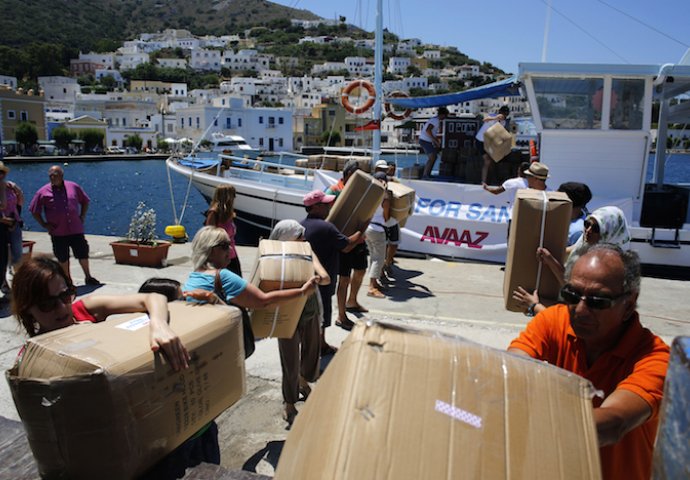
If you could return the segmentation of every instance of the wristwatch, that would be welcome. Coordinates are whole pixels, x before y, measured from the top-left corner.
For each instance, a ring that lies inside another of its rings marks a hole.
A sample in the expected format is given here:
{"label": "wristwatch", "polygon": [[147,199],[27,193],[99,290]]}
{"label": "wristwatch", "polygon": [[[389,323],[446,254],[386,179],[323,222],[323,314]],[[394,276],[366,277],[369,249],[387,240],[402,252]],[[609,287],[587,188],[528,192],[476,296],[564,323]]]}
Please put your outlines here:
{"label": "wristwatch", "polygon": [[530,305],[525,314],[526,316],[530,317],[534,317],[535,315],[535,310],[534,310],[537,305],[537,303],[534,303]]}

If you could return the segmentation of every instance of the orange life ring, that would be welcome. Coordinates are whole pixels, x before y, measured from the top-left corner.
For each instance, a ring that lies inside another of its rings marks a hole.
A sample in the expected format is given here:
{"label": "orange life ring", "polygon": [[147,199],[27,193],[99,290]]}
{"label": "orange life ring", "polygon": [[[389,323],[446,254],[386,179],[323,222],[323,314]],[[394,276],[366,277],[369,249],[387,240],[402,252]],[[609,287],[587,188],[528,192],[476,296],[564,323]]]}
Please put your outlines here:
{"label": "orange life ring", "polygon": [[[386,102],[384,105],[385,113],[386,111],[387,116],[395,120],[403,120],[411,115],[412,109],[406,108],[403,113],[399,114],[394,111],[390,103]],[[409,95],[407,93],[400,91],[395,91],[388,95],[389,98],[409,98]]]}
{"label": "orange life ring", "polygon": [[[356,80],[347,85],[343,90],[341,96],[341,102],[343,107],[349,112],[356,115],[366,112],[374,105],[376,96],[375,88],[370,82],[363,80]],[[367,92],[369,96],[366,101],[360,106],[354,107],[349,100],[349,96],[354,90],[359,88],[364,88]]]}

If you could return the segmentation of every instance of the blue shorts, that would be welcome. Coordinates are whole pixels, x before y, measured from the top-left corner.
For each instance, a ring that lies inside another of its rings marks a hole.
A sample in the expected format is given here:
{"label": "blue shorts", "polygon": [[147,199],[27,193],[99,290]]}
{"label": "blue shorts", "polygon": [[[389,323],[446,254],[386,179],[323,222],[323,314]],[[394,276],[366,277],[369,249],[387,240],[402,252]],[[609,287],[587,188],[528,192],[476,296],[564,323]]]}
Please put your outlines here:
{"label": "blue shorts", "polygon": [[424,151],[427,154],[438,153],[439,149],[433,145],[433,143],[424,140],[420,140],[419,143],[421,147]]}

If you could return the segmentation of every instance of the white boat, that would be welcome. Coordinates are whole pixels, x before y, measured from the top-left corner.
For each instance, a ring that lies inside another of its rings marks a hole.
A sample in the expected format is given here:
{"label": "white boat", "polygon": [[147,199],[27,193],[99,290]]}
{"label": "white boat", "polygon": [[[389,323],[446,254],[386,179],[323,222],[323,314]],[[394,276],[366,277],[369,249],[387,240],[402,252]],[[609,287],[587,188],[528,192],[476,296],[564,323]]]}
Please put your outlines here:
{"label": "white boat", "polygon": [[[550,167],[549,188],[554,189],[563,182],[574,181],[586,183],[595,195],[588,205],[590,211],[603,205],[617,205],[625,212],[632,234],[632,249],[638,251],[644,265],[690,270],[690,226],[688,222],[688,189],[664,184],[665,148],[657,148],[654,183],[646,186],[646,177],[652,143],[652,100],[661,101],[657,145],[666,146],[666,129],[669,123],[690,123],[690,101],[685,101],[690,90],[690,65],[621,65],[522,63],[516,77],[455,94],[418,98],[390,98],[386,100],[402,108],[436,107],[481,98],[522,94],[528,99],[537,133],[540,161]],[[440,181],[425,181],[401,178],[417,193],[415,212],[402,231],[400,251],[450,258],[503,262],[506,254],[506,237],[511,198],[505,194],[494,196],[484,191],[480,185]],[[267,157],[260,161],[220,155],[232,164],[225,170],[219,162],[204,173],[172,158],[167,161],[169,168],[186,177],[209,200],[218,184],[232,184],[237,192],[235,207],[239,220],[268,231],[279,219],[303,219],[302,195],[314,188],[323,188],[339,179],[338,172],[286,166],[285,154],[270,162]],[[401,166],[409,165],[416,152],[393,152],[387,157]],[[374,143],[373,158],[387,155]]]}

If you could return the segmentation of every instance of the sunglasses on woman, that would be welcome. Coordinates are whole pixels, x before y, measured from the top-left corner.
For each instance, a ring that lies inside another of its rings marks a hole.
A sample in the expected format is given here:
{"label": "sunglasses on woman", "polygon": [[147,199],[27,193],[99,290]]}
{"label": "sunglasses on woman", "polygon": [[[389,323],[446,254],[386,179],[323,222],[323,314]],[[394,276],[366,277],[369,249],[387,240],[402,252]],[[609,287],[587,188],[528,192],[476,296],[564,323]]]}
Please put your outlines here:
{"label": "sunglasses on woman", "polygon": [[73,288],[67,288],[56,295],[44,297],[43,299],[36,303],[37,308],[42,312],[47,313],[52,311],[56,309],[61,303],[65,305],[69,304],[73,301],[77,291]]}
{"label": "sunglasses on woman", "polygon": [[586,220],[584,223],[584,230],[591,229],[592,233],[596,233],[596,234],[600,233],[600,229],[599,225],[596,221],[592,220]]}
{"label": "sunglasses on woman", "polygon": [[214,244],[214,248],[218,247],[223,249],[227,249],[231,247],[231,243],[226,241],[222,242],[221,242],[215,245]]}
{"label": "sunglasses on woman", "polygon": [[560,293],[562,300],[567,304],[571,306],[577,305],[580,301],[584,301],[588,308],[596,310],[604,310],[613,307],[618,300],[628,295],[628,292],[614,297],[609,297],[590,295],[583,295],[575,290],[571,285],[567,284],[561,289]]}

